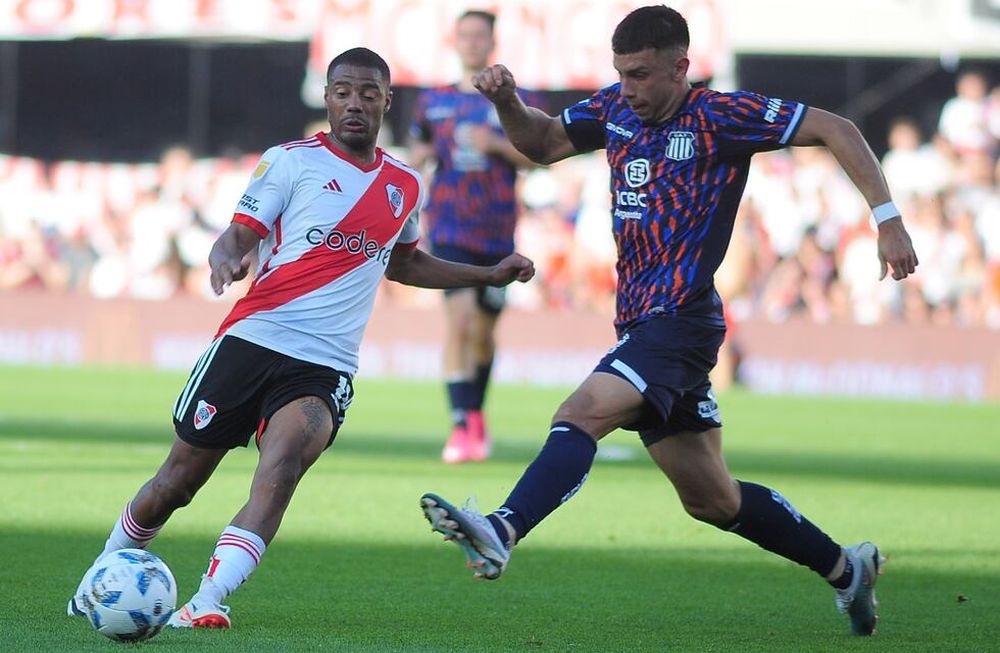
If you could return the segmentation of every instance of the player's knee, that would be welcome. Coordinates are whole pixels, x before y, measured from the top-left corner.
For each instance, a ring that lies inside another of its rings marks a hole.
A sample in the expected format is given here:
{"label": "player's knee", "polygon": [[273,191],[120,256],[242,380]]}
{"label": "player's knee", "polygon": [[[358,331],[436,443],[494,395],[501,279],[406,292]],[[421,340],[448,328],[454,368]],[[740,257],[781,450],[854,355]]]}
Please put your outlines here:
{"label": "player's knee", "polygon": [[721,526],[732,522],[739,508],[738,502],[734,503],[730,497],[723,495],[715,495],[711,496],[682,496],[681,500],[684,508],[688,515],[697,520],[717,526]]}
{"label": "player's knee", "polygon": [[575,393],[562,402],[553,417],[553,421],[563,421],[575,424],[590,432],[604,424],[611,424],[615,421],[615,412],[614,407],[606,405],[602,402],[593,400],[586,396]]}
{"label": "player's knee", "polygon": [[557,410],[553,416],[552,422],[563,422],[578,423],[580,421],[580,413],[564,402]]}
{"label": "player's knee", "polygon": [[575,393],[562,402],[554,414],[553,421],[566,421],[572,423],[578,423],[589,418],[593,411],[593,406],[588,406],[586,402],[580,402]]}

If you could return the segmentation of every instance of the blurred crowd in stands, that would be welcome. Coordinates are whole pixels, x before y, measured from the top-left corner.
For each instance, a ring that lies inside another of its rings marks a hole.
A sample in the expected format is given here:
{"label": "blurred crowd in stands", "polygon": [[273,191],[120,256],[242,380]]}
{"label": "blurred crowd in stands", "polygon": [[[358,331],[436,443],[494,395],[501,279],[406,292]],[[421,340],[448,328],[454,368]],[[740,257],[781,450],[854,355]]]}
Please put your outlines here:
{"label": "blurred crowd in stands", "polygon": [[[880,282],[874,230],[866,203],[823,148],[797,148],[755,156],[728,257],[715,278],[735,320],[756,316],[778,321],[803,316],[818,322],[874,323],[894,320],[1000,328],[1000,85],[991,91],[983,75],[967,73],[958,78],[956,95],[944,105],[936,133],[922,134],[915,120],[901,116],[892,125],[883,167],[897,204],[902,210],[921,262],[916,276],[901,284]],[[194,160],[182,146],[167,151],[159,162],[147,164],[52,162],[0,154],[0,290],[35,288],[88,294],[100,298],[127,297],[156,300],[182,293],[210,298],[206,260],[213,240],[227,225],[256,161],[256,156]],[[519,192],[523,209],[518,232],[519,250],[535,260],[540,274],[533,283],[511,287],[510,304],[524,308],[585,308],[609,313],[613,308],[615,251],[611,237],[607,167],[601,152],[523,173]],[[386,286],[381,300],[421,305],[439,302],[439,293]],[[388,147],[397,157],[406,160],[405,150]]]}

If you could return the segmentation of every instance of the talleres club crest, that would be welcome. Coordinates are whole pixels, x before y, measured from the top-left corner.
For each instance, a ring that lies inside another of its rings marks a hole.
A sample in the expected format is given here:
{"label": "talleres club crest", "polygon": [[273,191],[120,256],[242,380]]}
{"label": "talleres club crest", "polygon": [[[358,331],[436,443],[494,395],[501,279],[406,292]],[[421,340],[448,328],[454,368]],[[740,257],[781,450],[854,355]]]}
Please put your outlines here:
{"label": "talleres club crest", "polygon": [[391,183],[387,183],[386,188],[387,196],[389,204],[395,218],[400,218],[402,212],[404,201],[404,193],[401,188]]}
{"label": "talleres club crest", "polygon": [[695,136],[693,132],[687,131],[673,131],[668,134],[668,140],[665,152],[666,158],[677,161],[687,160],[693,157],[695,152]]}

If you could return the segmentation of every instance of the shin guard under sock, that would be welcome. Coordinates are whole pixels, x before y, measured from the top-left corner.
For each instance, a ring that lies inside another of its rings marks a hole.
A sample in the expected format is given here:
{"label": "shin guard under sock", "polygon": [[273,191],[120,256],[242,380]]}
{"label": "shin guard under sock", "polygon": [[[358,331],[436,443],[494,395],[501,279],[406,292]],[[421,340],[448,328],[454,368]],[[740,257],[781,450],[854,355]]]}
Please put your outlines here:
{"label": "shin guard under sock", "polygon": [[756,484],[740,481],[741,506],[733,522],[721,528],[737,534],[753,542],[762,548],[807,567],[824,577],[831,572],[839,559],[842,549],[827,535],[797,511],[779,492]]}
{"label": "shin guard under sock", "polygon": [[535,459],[526,470],[502,506],[495,514],[506,520],[514,529],[518,540],[523,538],[537,524],[560,505],[571,498],[582,486],[588,475],[596,453],[596,443],[589,435],[573,424],[566,422],[557,422],[551,427],[548,439]]}

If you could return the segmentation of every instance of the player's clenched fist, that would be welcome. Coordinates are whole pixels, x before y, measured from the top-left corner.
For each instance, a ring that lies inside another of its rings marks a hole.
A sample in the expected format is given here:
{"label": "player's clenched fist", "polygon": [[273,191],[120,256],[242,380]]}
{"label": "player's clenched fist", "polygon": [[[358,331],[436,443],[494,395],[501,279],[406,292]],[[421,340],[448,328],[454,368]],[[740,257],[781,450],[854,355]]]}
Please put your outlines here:
{"label": "player's clenched fist", "polygon": [[498,287],[506,285],[514,281],[525,282],[531,279],[535,273],[533,262],[529,259],[519,254],[515,253],[506,257],[494,266],[490,274],[491,278],[490,285]]}
{"label": "player's clenched fist", "polygon": [[494,64],[482,70],[473,77],[473,84],[481,94],[494,103],[510,99],[515,96],[516,83],[513,76],[503,64]]}

